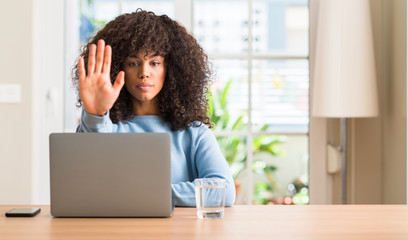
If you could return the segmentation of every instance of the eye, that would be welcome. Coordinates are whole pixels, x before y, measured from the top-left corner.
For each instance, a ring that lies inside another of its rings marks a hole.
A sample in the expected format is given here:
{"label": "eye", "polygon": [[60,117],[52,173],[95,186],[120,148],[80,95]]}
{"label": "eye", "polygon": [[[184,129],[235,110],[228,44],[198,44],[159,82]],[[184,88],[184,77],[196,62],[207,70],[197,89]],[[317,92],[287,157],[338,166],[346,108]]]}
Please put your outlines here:
{"label": "eye", "polygon": [[130,67],[133,67],[138,66],[138,63],[134,61],[128,61],[127,65]]}
{"label": "eye", "polygon": [[155,61],[151,63],[152,66],[156,66],[160,65],[160,62],[156,61]]}

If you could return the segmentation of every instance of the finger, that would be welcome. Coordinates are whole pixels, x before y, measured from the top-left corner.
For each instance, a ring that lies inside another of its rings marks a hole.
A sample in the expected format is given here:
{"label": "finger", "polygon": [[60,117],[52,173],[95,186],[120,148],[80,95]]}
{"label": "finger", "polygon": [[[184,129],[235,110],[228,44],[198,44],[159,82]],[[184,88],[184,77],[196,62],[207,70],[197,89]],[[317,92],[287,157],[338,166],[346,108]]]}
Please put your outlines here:
{"label": "finger", "polygon": [[102,68],[103,61],[105,49],[105,43],[103,39],[99,39],[101,40],[98,40],[97,54],[96,58],[95,73],[100,73]]}
{"label": "finger", "polygon": [[108,74],[109,76],[110,72],[111,64],[112,50],[110,45],[106,45],[105,49],[104,58],[104,62],[102,72]]}
{"label": "finger", "polygon": [[125,82],[124,78],[125,74],[123,71],[120,71],[118,74],[113,86],[114,91],[117,97],[119,95],[120,91],[122,88]]}
{"label": "finger", "polygon": [[80,81],[84,81],[86,76],[85,68],[84,65],[84,61],[83,57],[80,57],[78,61],[78,73],[79,79]]}
{"label": "finger", "polygon": [[89,49],[88,64],[88,75],[92,74],[94,72],[95,64],[95,58],[96,46],[95,44],[91,44]]}

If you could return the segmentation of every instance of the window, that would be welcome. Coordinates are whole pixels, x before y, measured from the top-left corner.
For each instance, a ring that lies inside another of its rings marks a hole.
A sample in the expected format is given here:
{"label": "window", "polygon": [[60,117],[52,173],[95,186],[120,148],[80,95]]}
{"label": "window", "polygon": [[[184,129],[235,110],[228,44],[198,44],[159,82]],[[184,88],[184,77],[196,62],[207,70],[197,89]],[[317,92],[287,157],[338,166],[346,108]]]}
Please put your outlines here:
{"label": "window", "polygon": [[[194,33],[213,61],[219,78],[211,92],[222,95],[227,87],[227,105],[224,112],[219,113],[220,117],[229,117],[230,124],[220,123],[215,132],[240,188],[238,198],[238,203],[289,203],[293,201],[297,203],[308,203],[307,185],[308,181],[308,126],[309,122],[308,99],[309,86],[308,57],[308,2],[304,0],[254,0],[250,1],[210,0],[194,0]],[[242,127],[232,129],[233,124],[243,116]],[[295,198],[283,198],[287,196],[292,197],[297,193]]]}
{"label": "window", "polygon": [[[87,40],[89,36],[105,23],[120,13],[133,11],[140,8],[153,11],[157,14],[166,14],[180,21],[192,32],[208,54],[218,77],[211,87],[210,104],[210,113],[216,125],[214,132],[235,177],[238,195],[237,203],[244,204],[296,203],[301,204],[308,203],[308,172],[309,90],[308,30],[309,14],[308,0],[157,0],[153,1],[123,0],[77,0],[79,10],[75,18],[80,19],[79,34],[81,42],[77,39],[77,47],[71,49],[71,56],[75,56],[68,64],[72,63],[77,56],[79,45]],[[79,111],[74,108],[72,87],[67,92],[66,117],[65,126],[68,131],[74,131],[79,117]]]}

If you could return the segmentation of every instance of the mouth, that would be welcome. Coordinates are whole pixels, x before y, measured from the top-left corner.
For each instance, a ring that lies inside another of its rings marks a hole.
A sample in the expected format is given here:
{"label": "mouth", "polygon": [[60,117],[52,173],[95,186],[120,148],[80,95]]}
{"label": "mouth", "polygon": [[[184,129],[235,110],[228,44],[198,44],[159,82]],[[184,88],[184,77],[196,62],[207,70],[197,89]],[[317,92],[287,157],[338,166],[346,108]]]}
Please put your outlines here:
{"label": "mouth", "polygon": [[147,83],[139,83],[141,84],[137,84],[136,87],[141,90],[144,91],[146,91],[152,88],[153,86],[153,84]]}

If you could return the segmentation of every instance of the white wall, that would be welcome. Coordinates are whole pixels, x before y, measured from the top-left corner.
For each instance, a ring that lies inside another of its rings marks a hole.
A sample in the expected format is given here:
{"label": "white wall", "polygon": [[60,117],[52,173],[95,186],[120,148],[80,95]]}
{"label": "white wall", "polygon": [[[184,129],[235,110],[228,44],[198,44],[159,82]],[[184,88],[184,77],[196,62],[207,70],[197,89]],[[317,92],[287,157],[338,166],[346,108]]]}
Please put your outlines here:
{"label": "white wall", "polygon": [[19,84],[21,88],[21,101],[16,103],[0,103],[0,110],[1,114],[0,123],[0,204],[48,203],[49,199],[48,143],[48,132],[62,130],[62,94],[63,72],[63,0],[20,0],[3,2],[0,11],[0,27],[4,33],[0,40],[2,51],[0,63],[0,70],[3,75],[0,80],[0,84]]}
{"label": "white wall", "polygon": [[354,171],[352,175],[352,195],[351,203],[362,204],[405,204],[407,188],[406,181],[407,176],[406,169],[406,138],[407,134],[406,119],[406,50],[407,46],[406,29],[407,6],[405,0],[370,0],[373,25],[374,42],[376,61],[380,114],[377,118],[367,119],[355,119],[352,140],[355,155],[351,156]]}
{"label": "white wall", "polygon": [[406,182],[407,175],[406,168],[407,164],[406,161],[407,157],[406,152],[406,139],[407,133],[406,120],[407,114],[406,109],[407,89],[406,81],[407,77],[406,72],[406,67],[407,55],[406,57],[407,41],[406,37],[407,31],[407,4],[406,0],[395,0],[387,2],[389,5],[389,33],[388,46],[389,56],[387,60],[389,75],[384,80],[387,91],[385,95],[385,102],[384,109],[385,121],[383,125],[384,142],[383,176],[384,174],[383,182],[384,190],[383,199],[383,203],[390,204],[403,204],[407,203],[406,198],[407,187]]}
{"label": "white wall", "polygon": [[3,75],[0,79],[0,84],[7,84],[12,83],[21,85],[21,102],[15,103],[0,103],[0,184],[0,203],[14,203],[14,204],[31,202],[32,196],[31,180],[32,176],[31,170],[32,164],[32,126],[33,114],[31,103],[33,98],[32,91],[33,68],[32,64],[33,48],[32,50],[33,35],[33,31],[31,23],[33,17],[32,10],[33,2],[30,0],[20,0],[18,1],[9,1],[0,8],[0,29],[2,29],[2,36],[0,39],[1,53],[0,62],[0,71]]}

